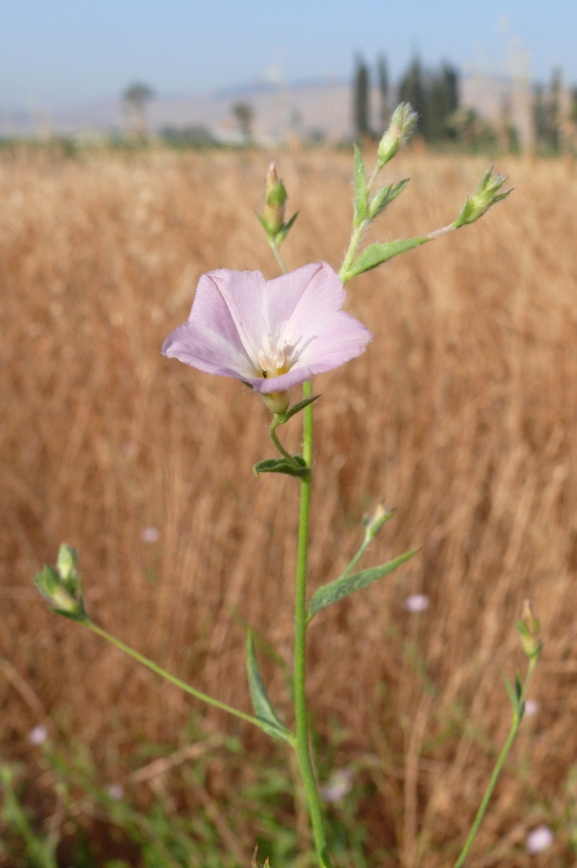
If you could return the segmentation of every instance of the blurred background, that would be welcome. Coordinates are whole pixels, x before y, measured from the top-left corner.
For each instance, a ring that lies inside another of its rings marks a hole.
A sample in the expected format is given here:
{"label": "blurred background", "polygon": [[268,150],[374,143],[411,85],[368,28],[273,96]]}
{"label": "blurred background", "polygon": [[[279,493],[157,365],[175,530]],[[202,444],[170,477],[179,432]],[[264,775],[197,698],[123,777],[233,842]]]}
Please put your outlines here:
{"label": "blurred background", "polygon": [[[258,842],[260,863],[309,865],[307,824],[283,748],[185,697],[80,627],[49,613],[30,580],[64,540],[79,549],[87,606],[95,621],[184,680],[248,711],[243,655],[246,626],[255,629],[265,682],[281,714],[288,713],[297,496],[294,479],[254,478],[252,464],[270,454],[265,407],[236,381],[214,378],[159,356],[164,337],[187,317],[199,275],[213,268],[259,269],[272,278],[278,270],[258,221],[267,166],[275,159],[298,219],[282,250],[291,269],[322,258],[338,270],[348,241],[352,215],[352,142],[361,143],[369,167],[396,102],[409,99],[421,116],[414,141],[386,169],[387,183],[411,177],[409,187],[371,231],[374,241],[421,235],[452,221],[489,163],[508,175],[515,192],[479,222],[351,281],[346,309],[368,325],[375,337],[364,356],[318,379],[315,475],[310,573],[311,589],[339,575],[363,537],[363,516],[381,501],[397,509],[372,548],[367,567],[418,546],[421,552],[392,576],[319,615],[310,630],[310,705],[335,865],[441,868],[456,859],[509,726],[511,711],[503,679],[525,665],[514,625],[528,596],[541,620],[545,644],[519,739],[507,763],[469,863],[473,866],[577,865],[577,640],[574,619],[577,560],[577,251],[575,243],[577,100],[577,6],[568,2],[459,4],[406,2],[400,11],[373,2],[341,3],[76,3],[23,0],[0,8],[0,571],[0,865],[20,867],[247,866]],[[298,424],[284,435],[298,449]]]}

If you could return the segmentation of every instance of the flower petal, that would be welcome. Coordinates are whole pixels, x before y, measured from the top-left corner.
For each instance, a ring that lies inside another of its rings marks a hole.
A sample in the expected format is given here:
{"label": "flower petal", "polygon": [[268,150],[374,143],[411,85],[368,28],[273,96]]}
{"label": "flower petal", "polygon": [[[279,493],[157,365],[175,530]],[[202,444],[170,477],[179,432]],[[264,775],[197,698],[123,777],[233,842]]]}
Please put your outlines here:
{"label": "flower petal", "polygon": [[205,372],[244,379],[256,377],[258,370],[258,350],[243,327],[243,304],[240,305],[240,315],[234,304],[234,293],[237,289],[246,306],[252,290],[264,288],[265,280],[261,272],[234,272],[222,269],[203,275],[199,281],[188,321],[173,331],[163,344],[162,353],[169,357],[174,357]]}

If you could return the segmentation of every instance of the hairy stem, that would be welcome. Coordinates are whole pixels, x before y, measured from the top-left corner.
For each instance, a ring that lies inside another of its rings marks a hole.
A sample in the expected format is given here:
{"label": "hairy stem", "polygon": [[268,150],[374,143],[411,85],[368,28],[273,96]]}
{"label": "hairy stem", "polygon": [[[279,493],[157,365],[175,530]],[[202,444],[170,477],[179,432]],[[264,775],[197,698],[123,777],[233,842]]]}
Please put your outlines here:
{"label": "hairy stem", "polygon": [[[329,868],[329,863],[320,802],[309,747],[308,717],[305,688],[306,682],[306,593],[308,542],[311,488],[311,479],[310,474],[300,480],[300,500],[295,605],[294,686],[296,734],[295,747],[312,826],[316,851],[321,868]],[[313,435],[313,408],[310,404],[303,412],[303,457],[308,467],[312,465]],[[312,384],[309,380],[303,387],[303,398],[312,397]]]}

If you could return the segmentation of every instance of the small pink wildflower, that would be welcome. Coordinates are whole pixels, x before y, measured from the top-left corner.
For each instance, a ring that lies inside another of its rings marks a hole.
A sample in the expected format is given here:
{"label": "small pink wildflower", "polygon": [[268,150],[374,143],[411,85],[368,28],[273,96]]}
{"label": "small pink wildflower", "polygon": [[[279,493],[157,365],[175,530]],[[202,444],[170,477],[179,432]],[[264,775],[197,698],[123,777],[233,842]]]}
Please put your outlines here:
{"label": "small pink wildflower", "polygon": [[217,270],[201,276],[188,320],[173,331],[164,342],[161,352],[205,372],[239,379],[263,395],[282,392],[319,374],[337,367],[362,353],[371,337],[370,332],[358,321],[341,310],[345,297],[345,291],[336,273],[325,263],[308,265],[267,282],[260,272]]}
{"label": "small pink wildflower", "polygon": [[143,542],[150,544],[154,543],[158,541],[160,537],[160,531],[155,527],[151,527],[142,528],[140,535]]}
{"label": "small pink wildflower", "polygon": [[530,832],[527,836],[526,841],[526,850],[528,854],[535,855],[543,851],[553,844],[554,834],[546,824],[541,824]]}
{"label": "small pink wildflower", "polygon": [[38,746],[42,744],[46,741],[48,737],[48,733],[47,728],[43,725],[36,725],[30,732],[28,735],[28,739],[29,743],[35,746]]}
{"label": "small pink wildflower", "polygon": [[425,611],[428,607],[430,603],[430,599],[427,595],[421,594],[413,594],[406,598],[404,602],[404,608],[411,613],[419,613]]}

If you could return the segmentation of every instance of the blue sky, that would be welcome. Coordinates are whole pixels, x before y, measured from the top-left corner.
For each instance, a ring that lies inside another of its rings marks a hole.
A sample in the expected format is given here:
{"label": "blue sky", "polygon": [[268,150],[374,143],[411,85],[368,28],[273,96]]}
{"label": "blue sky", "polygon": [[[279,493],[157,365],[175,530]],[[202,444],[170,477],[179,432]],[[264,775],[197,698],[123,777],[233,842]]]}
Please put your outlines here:
{"label": "blue sky", "polygon": [[59,108],[116,96],[133,80],[145,80],[163,97],[226,88],[265,77],[295,80],[329,76],[348,77],[353,69],[353,54],[360,51],[372,63],[380,52],[385,54],[394,80],[416,52],[427,65],[450,59],[460,69],[473,66],[506,73],[513,63],[526,65],[535,80],[549,80],[552,65],[561,65],[566,80],[577,85],[577,0],[489,0],[485,2],[405,0],[393,3],[386,0],[268,0],[99,0],[0,0],[0,108],[26,107],[33,101],[47,107]]}

